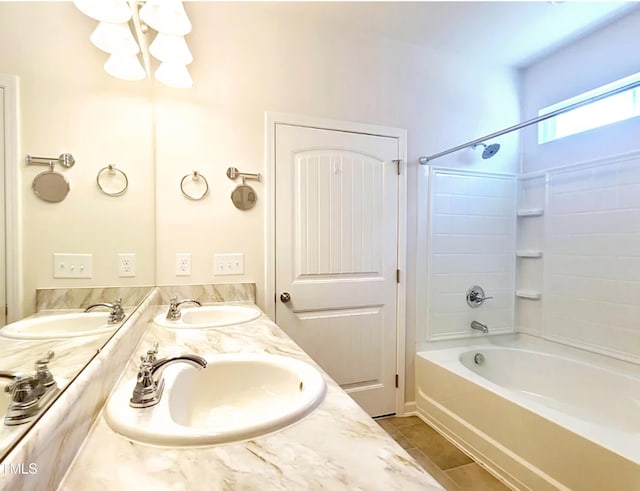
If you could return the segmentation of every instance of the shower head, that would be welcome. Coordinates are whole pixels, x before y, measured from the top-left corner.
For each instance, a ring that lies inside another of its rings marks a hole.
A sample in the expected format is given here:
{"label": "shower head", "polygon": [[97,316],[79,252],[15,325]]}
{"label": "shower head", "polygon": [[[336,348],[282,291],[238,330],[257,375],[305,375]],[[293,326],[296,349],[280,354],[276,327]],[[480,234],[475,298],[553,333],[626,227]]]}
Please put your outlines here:
{"label": "shower head", "polygon": [[476,144],[472,146],[472,149],[475,149],[480,146],[484,147],[484,149],[482,153],[482,157],[483,159],[487,159],[491,158],[498,152],[500,148],[500,144],[495,143],[493,144],[487,145],[483,143],[479,143],[481,144]]}

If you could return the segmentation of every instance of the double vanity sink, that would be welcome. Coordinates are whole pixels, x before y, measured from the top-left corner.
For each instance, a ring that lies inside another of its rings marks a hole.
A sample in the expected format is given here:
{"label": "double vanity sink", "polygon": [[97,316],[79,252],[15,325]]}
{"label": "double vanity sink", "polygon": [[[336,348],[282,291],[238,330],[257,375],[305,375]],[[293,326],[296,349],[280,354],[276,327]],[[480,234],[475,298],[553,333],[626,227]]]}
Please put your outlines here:
{"label": "double vanity sink", "polygon": [[[38,422],[40,429],[8,462],[38,462],[38,475],[11,477],[8,489],[55,489],[66,491],[81,489],[175,488],[199,490],[218,489],[365,489],[414,490],[437,489],[437,485],[380,427],[275,324],[253,306],[255,295],[236,287],[217,286],[212,289],[207,286],[155,289],[98,355],[99,362],[91,364]],[[175,292],[223,303],[198,307],[184,304],[179,317],[167,320],[166,298]],[[152,394],[137,390],[134,407],[129,406],[139,383]],[[120,382],[115,380],[126,362]]]}
{"label": "double vanity sink", "polygon": [[[196,355],[178,355],[157,359],[157,348],[147,352],[147,358],[143,357],[136,379],[124,382],[108,401],[104,415],[106,421],[113,430],[130,440],[153,445],[178,447],[191,446],[203,446],[244,440],[276,431],[297,421],[313,411],[325,397],[327,386],[322,374],[310,364],[290,357],[263,353],[214,354],[203,358]],[[239,305],[215,305],[185,308],[179,312],[179,319],[168,320],[166,312],[156,316],[153,321],[156,326],[175,330],[192,329],[210,329],[243,324],[258,319],[263,313],[253,306]],[[138,394],[155,393],[147,407],[135,407],[134,387]]]}

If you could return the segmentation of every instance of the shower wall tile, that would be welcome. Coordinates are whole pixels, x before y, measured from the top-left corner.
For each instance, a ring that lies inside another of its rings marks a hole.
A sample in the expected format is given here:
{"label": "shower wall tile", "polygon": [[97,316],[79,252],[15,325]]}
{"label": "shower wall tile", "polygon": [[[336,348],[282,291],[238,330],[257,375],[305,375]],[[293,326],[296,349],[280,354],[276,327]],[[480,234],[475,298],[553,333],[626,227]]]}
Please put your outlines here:
{"label": "shower wall tile", "polygon": [[[476,320],[487,324],[491,332],[513,332],[515,245],[515,210],[516,192],[514,176],[456,171],[431,168],[431,227],[429,237],[429,262],[428,339],[432,340],[475,336],[479,334],[469,328],[471,321]],[[479,308],[473,309],[466,304],[466,292],[472,285],[480,285],[485,289],[486,295],[495,297]]]}
{"label": "shower wall tile", "polygon": [[611,161],[592,166],[549,172],[547,183],[548,203],[545,236],[543,337],[636,362],[640,361],[640,250],[640,156],[620,161]]}

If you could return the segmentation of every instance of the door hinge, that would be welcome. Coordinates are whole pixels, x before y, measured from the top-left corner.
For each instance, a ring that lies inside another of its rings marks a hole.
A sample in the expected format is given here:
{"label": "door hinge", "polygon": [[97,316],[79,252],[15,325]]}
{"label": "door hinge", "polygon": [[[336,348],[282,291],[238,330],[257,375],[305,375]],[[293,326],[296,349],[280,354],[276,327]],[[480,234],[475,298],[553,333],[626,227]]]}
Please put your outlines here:
{"label": "door hinge", "polygon": [[395,387],[398,388],[399,388],[399,376],[397,373],[395,376]]}
{"label": "door hinge", "polygon": [[5,304],[5,321],[8,316],[8,304]]}
{"label": "door hinge", "polygon": [[396,281],[399,285],[400,281],[400,271],[398,268],[396,271]]}
{"label": "door hinge", "polygon": [[397,170],[397,175],[400,175],[401,173],[401,168],[402,160],[398,159],[396,159],[392,161],[396,164]]}

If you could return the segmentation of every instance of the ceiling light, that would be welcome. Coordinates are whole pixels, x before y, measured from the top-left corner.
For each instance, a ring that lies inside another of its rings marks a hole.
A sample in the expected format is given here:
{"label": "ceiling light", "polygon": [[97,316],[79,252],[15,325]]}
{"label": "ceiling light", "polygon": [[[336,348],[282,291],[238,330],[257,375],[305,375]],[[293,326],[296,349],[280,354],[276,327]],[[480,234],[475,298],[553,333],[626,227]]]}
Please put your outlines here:
{"label": "ceiling light", "polygon": [[191,32],[192,27],[181,0],[147,0],[140,10],[140,18],[153,29],[159,32],[177,35],[185,35]]}
{"label": "ceiling light", "polygon": [[162,62],[155,72],[155,76],[159,81],[168,86],[176,88],[188,88],[192,86],[193,82],[186,66],[181,64],[166,62]]}
{"label": "ceiling light", "polygon": [[[110,75],[123,80],[140,80],[150,77],[152,70],[151,55],[161,62],[155,72],[156,79],[169,87],[184,88],[191,87],[193,82],[186,66],[194,60],[184,38],[191,30],[191,25],[181,0],[73,0],[76,7],[85,14],[101,22],[90,36],[91,42],[97,47],[111,55],[104,65],[105,71]],[[151,34],[149,27],[157,31],[154,41],[149,47],[147,36]],[[139,58],[137,53],[141,53],[142,65]]]}
{"label": "ceiling light", "polygon": [[172,62],[184,65],[190,64],[194,59],[183,36],[168,34],[159,32],[149,47],[149,52],[157,59],[162,62]]}
{"label": "ceiling light", "polygon": [[146,77],[146,73],[136,55],[129,55],[114,53],[108,59],[104,66],[105,71],[110,75],[119,79],[132,81],[137,80],[141,80]]}
{"label": "ceiling light", "polygon": [[90,37],[91,42],[98,48],[108,53],[113,53],[133,55],[139,53],[140,49],[129,28],[128,24],[124,23],[116,24],[114,23],[100,22]]}
{"label": "ceiling light", "polygon": [[96,20],[101,21],[115,23],[123,23],[128,22],[131,17],[131,11],[125,0],[74,0],[75,6],[86,15]]}

